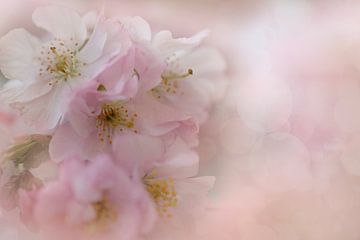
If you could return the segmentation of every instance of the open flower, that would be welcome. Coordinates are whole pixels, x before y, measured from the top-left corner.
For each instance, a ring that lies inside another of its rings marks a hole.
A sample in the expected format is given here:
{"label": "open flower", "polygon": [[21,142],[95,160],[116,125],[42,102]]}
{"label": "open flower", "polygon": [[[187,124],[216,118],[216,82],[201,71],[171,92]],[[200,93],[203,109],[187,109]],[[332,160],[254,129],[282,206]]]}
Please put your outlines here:
{"label": "open flower", "polygon": [[[195,177],[198,173],[199,159],[197,153],[190,149],[188,145],[179,137],[172,145],[167,147],[164,152],[159,151],[160,147],[155,143],[149,144],[150,139],[146,139],[137,137],[132,138],[121,136],[114,139],[113,150],[117,163],[122,166],[126,165],[129,170],[133,172],[133,178],[140,178],[145,188],[156,207],[159,218],[154,230],[150,233],[149,238],[161,236],[164,239],[171,238],[175,231],[194,231],[196,220],[201,214],[205,208],[208,192],[212,187],[215,181],[214,177]],[[152,158],[157,155],[157,158]]]}
{"label": "open flower", "polygon": [[36,226],[40,233],[48,239],[134,239],[142,234],[147,233],[151,228],[156,216],[150,200],[141,185],[131,180],[126,173],[120,167],[116,166],[108,156],[101,155],[91,160],[71,159],[65,161],[62,167],[60,177],[57,181],[48,184],[41,189],[35,192],[23,192],[21,200],[22,204],[22,211],[24,219]]}
{"label": "open flower", "polygon": [[154,98],[153,90],[160,84],[165,67],[165,62],[162,58],[159,51],[152,46],[150,41],[151,37],[144,33],[152,32],[146,22],[139,17],[120,21],[123,28],[128,31],[132,41],[130,48],[125,55],[119,54],[114,62],[105,69],[92,83],[78,91],[74,96],[62,123],[56,130],[51,144],[50,151],[53,159],[59,161],[72,155],[80,155],[87,158],[99,151],[106,151],[116,135],[127,133],[133,133],[159,137],[170,144],[180,135],[191,147],[197,145],[198,125],[194,117],[178,108]]}
{"label": "open flower", "polygon": [[187,114],[193,116],[199,123],[203,123],[206,119],[211,105],[214,101],[224,95],[226,88],[226,80],[224,74],[226,67],[225,61],[219,53],[214,49],[203,47],[199,47],[203,40],[207,34],[206,30],[197,34],[189,38],[174,38],[170,32],[163,31],[156,34],[152,41],[153,47],[157,49],[166,63],[166,68],[161,75],[161,80],[159,84],[151,90],[154,97],[163,102],[171,105]]}
{"label": "open flower", "polygon": [[[146,21],[139,17],[120,19],[121,23],[128,32],[135,44],[146,46],[156,53],[159,61],[163,62],[165,66],[155,82],[157,84],[150,89],[145,88],[150,95],[162,103],[170,106],[196,119],[198,123],[203,123],[206,119],[212,103],[224,95],[227,86],[224,74],[226,67],[225,62],[219,52],[214,49],[199,46],[207,35],[207,31],[201,32],[189,38],[174,38],[170,31],[162,31],[152,36],[151,30],[149,25]],[[138,76],[140,79],[144,77],[140,72]]]}
{"label": "open flower", "polygon": [[[120,25],[113,21],[104,19],[102,15],[98,16],[95,26],[91,26],[88,14],[83,19],[74,11],[63,7],[53,6],[37,8],[33,14],[33,21],[35,25],[47,31],[52,36],[42,41],[21,28],[12,30],[0,40],[0,69],[10,81],[5,86],[1,93],[3,99],[13,107],[19,110],[27,123],[39,130],[46,130],[53,129],[63,117],[73,92],[80,86],[101,72],[112,59],[122,51],[126,52],[128,40],[121,29]],[[89,29],[94,29],[90,33]]]}
{"label": "open flower", "polygon": [[120,96],[115,100],[106,100],[107,96],[97,89],[97,82],[91,86],[78,92],[72,102],[65,117],[65,121],[58,127],[54,133],[53,138],[50,144],[50,154],[53,160],[59,162],[71,156],[82,156],[86,158],[96,155],[99,152],[104,152],[109,151],[113,137],[119,134],[137,133],[137,115],[135,111],[129,107],[128,100]]}

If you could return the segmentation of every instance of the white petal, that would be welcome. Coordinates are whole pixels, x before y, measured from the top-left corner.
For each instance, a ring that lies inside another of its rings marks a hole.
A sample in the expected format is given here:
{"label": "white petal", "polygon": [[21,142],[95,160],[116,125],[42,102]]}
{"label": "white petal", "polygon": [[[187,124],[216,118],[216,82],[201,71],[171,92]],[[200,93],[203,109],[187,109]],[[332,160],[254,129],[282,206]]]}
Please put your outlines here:
{"label": "white petal", "polygon": [[168,57],[174,54],[178,55],[177,56],[187,52],[198,46],[208,34],[208,31],[203,31],[189,38],[176,38],[178,39],[173,38],[172,33],[168,31],[161,31],[154,36],[153,42],[153,46],[158,49],[161,53],[163,57]]}
{"label": "white petal", "polygon": [[30,81],[35,78],[38,69],[36,66],[36,58],[40,45],[39,40],[23,29],[14,29],[0,39],[0,68],[5,77],[11,79],[15,79],[23,81]]}
{"label": "white petal", "polygon": [[120,20],[120,21],[123,26],[129,33],[132,39],[137,42],[147,41],[151,41],[151,30],[150,25],[142,18],[137,16],[135,17],[128,17]]}
{"label": "white petal", "polygon": [[1,91],[0,92],[0,98],[2,102],[9,103],[15,101],[17,98],[26,88],[23,82],[19,80],[12,80],[10,81],[9,81],[3,86]]}
{"label": "white petal", "polygon": [[68,100],[64,93],[67,89],[60,87],[56,87],[46,94],[40,97],[34,99],[28,102],[17,102],[11,105],[13,107],[19,110],[25,122],[30,126],[34,128],[39,131],[48,131],[54,129],[60,121],[64,115]]}
{"label": "white petal", "polygon": [[176,181],[176,185],[179,195],[188,195],[186,196],[190,198],[188,199],[196,199],[196,196],[201,197],[199,198],[206,197],[208,193],[213,187],[215,183],[216,179],[216,178],[212,176],[201,176],[203,177],[189,178],[184,180]]}
{"label": "white petal", "polygon": [[91,36],[90,36],[89,40],[84,47],[79,53],[78,58],[79,56],[79,60],[81,60],[87,63],[91,63],[98,59],[102,54],[107,37],[106,28],[103,17],[99,17],[98,21]]}
{"label": "white petal", "polygon": [[[88,48],[88,51],[93,51],[94,56],[96,52],[101,55],[97,57],[92,57],[95,61],[88,65],[86,69],[83,70],[83,75],[89,78],[93,78],[93,76],[100,74],[107,67],[113,63],[114,59],[118,59],[125,55],[132,44],[130,39],[127,35],[124,30],[121,29],[119,23],[114,21],[106,20],[99,23],[95,30],[97,37],[93,39],[95,44],[91,44],[95,47],[97,46],[98,51],[94,51],[92,48]],[[103,38],[102,36],[106,31],[106,35],[104,45],[102,42]],[[87,51],[85,48],[80,52],[81,55],[88,55],[81,52],[83,51]],[[86,59],[83,61],[87,62],[90,60]],[[90,43],[91,39],[88,43],[90,47]],[[100,50],[100,45],[102,47]]]}
{"label": "white petal", "polygon": [[36,26],[42,28],[50,33],[55,37],[60,38],[64,40],[68,40],[72,39],[80,44],[84,42],[87,36],[87,30],[85,24],[81,18],[78,13],[70,9],[64,7],[54,6],[47,6],[38,8],[33,12],[32,19]]}
{"label": "white petal", "polygon": [[195,75],[210,75],[214,73],[215,72],[222,72],[226,70],[226,63],[223,57],[220,53],[220,52],[213,48],[207,48],[203,47],[198,49],[192,53],[184,60],[184,64],[186,67],[186,69],[189,68],[193,69]]}
{"label": "white petal", "polygon": [[82,16],[82,19],[85,24],[87,28],[88,32],[92,33],[97,23],[98,18],[98,14],[96,12],[92,11],[90,12],[88,12]]}
{"label": "white petal", "polygon": [[17,102],[27,102],[39,97],[47,93],[51,90],[51,86],[45,82],[41,81],[37,81],[31,84],[25,84],[21,81],[17,80],[11,80],[5,84],[2,90],[0,93],[1,98],[0,99],[8,103]]}

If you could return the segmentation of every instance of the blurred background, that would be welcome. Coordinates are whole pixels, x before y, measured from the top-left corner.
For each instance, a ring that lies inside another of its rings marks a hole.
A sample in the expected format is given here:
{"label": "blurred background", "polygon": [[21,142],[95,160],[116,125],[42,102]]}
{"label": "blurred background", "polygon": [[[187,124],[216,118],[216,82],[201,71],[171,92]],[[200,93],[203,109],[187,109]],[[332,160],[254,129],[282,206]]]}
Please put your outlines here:
{"label": "blurred background", "polygon": [[214,175],[218,178],[211,195],[210,205],[195,239],[286,240],[360,240],[360,62],[360,10],[358,1],[306,0],[180,0],[52,0],[1,0],[0,21],[0,32],[1,36],[14,27],[24,27],[35,33],[38,31],[31,22],[31,13],[36,6],[52,3],[73,7],[80,12],[103,8],[108,16],[141,16],[151,23],[154,32],[165,29],[171,30],[175,36],[190,36],[204,29],[211,29],[211,34],[205,44],[218,48],[228,63],[227,78],[218,80],[228,81],[228,90],[223,99],[213,108],[209,119],[202,128],[199,150],[201,157],[201,175]]}

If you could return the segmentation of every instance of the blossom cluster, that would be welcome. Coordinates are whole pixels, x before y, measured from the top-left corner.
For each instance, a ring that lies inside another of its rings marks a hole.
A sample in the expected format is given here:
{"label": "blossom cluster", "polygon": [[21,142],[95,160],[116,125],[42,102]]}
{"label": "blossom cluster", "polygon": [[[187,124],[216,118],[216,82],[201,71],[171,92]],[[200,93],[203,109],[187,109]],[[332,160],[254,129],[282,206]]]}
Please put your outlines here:
{"label": "blossom cluster", "polygon": [[91,12],[81,15],[71,9],[58,6],[46,6],[35,9],[32,16],[33,23],[43,31],[39,38],[22,28],[13,29],[0,39],[0,70],[7,80],[0,92],[2,107],[0,117],[1,126],[8,134],[0,143],[2,152],[0,166],[0,212],[4,215],[18,215],[24,225],[40,239],[169,239],[175,231],[190,232],[196,227],[196,217],[204,209],[206,196],[214,183],[214,177],[208,176],[198,177],[199,157],[196,151],[200,126],[205,122],[213,104],[223,93],[226,86],[223,76],[225,68],[224,60],[216,50],[200,46],[208,33],[204,31],[189,38],[176,38],[168,31],[161,31],[153,35],[148,23],[140,17],[118,17],[106,18],[103,12]]}

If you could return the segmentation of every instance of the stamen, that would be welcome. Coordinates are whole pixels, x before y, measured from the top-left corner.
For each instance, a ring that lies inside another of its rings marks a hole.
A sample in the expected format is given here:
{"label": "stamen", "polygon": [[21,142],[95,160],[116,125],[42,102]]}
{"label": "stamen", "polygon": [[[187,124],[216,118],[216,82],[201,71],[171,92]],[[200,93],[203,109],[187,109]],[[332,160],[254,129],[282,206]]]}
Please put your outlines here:
{"label": "stamen", "polygon": [[[134,129],[137,116],[136,112],[130,115],[128,110],[122,103],[118,102],[113,102],[111,103],[107,103],[103,104],[100,114],[97,116],[96,127],[98,130],[98,135],[101,142],[105,141],[104,137],[107,137],[109,143],[112,144],[112,138],[113,132],[118,128],[121,132],[125,128],[130,129]],[[136,134],[137,132],[135,129],[134,131]]]}
{"label": "stamen", "polygon": [[108,90],[106,88],[103,84],[100,84],[97,89],[97,91],[103,92]]}
{"label": "stamen", "polygon": [[[64,41],[60,39],[55,39],[46,46],[42,46],[42,50],[40,52],[41,56],[39,58],[41,67],[39,70],[39,76],[50,75],[50,79],[49,86],[56,84],[60,82],[65,82],[72,78],[81,76],[80,70],[81,66],[87,65],[85,63],[81,62],[77,59],[77,55],[78,51],[72,47],[71,48],[67,47]],[[75,47],[77,47],[79,43],[75,43]]]}
{"label": "stamen", "polygon": [[144,176],[143,181],[145,185],[147,190],[156,203],[158,213],[162,217],[167,217],[171,218],[172,214],[170,210],[172,208],[176,208],[178,201],[177,193],[174,185],[174,181],[172,177],[166,178],[156,178],[156,174],[154,172]]}
{"label": "stamen", "polygon": [[138,70],[134,68],[133,70],[134,74],[133,72],[134,76],[135,76],[139,79],[140,79],[140,75],[138,71],[136,71]]}
{"label": "stamen", "polygon": [[[151,90],[151,91],[156,98],[160,99],[163,94],[175,94],[179,93],[179,85],[178,81],[185,78],[189,77],[193,75],[193,71],[192,69],[188,69],[186,73],[182,74],[176,74],[172,72],[170,72],[161,76],[161,83],[156,87],[152,89]],[[180,92],[181,95],[184,92]]]}

